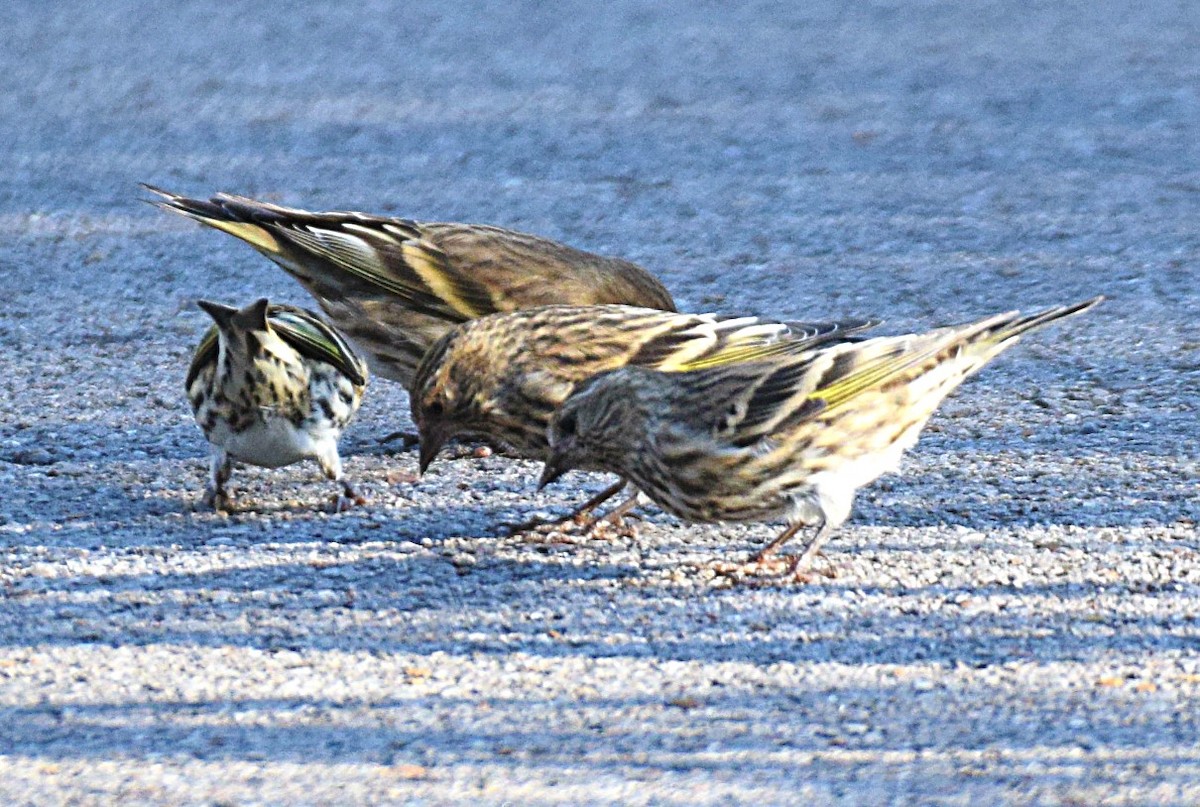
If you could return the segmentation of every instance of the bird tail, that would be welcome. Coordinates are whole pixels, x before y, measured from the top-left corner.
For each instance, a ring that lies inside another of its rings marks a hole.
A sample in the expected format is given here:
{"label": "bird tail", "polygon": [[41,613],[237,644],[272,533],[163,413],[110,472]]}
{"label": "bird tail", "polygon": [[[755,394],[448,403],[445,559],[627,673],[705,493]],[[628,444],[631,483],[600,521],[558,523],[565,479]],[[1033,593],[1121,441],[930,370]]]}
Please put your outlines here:
{"label": "bird tail", "polygon": [[431,318],[454,323],[496,311],[486,288],[474,278],[455,271],[442,249],[421,237],[413,222],[349,212],[316,213],[278,206],[235,195],[220,193],[206,200],[183,197],[144,183],[143,188],[161,197],[151,204],[235,236],[269,257],[302,284],[324,307],[327,301],[380,299]]}
{"label": "bird tail", "polygon": [[1006,315],[1006,320],[984,329],[974,341],[984,345],[994,345],[1004,350],[1023,334],[1040,328],[1053,322],[1082,313],[1098,305],[1105,299],[1102,295],[1096,297],[1070,305],[1054,307],[1037,313],[1022,317],[1015,313]]}
{"label": "bird tail", "polygon": [[938,366],[958,368],[951,372],[956,380],[945,386],[929,375],[930,386],[941,388],[939,395],[943,397],[966,378],[980,370],[1001,352],[1015,344],[1021,335],[1050,323],[1085,311],[1099,304],[1104,298],[1100,296],[1076,304],[1056,307],[1023,317],[1015,311],[995,315],[968,325],[944,328],[916,338],[917,342],[883,339],[856,357],[848,351],[850,361],[840,374],[819,386],[808,397],[826,413],[852,402],[861,392],[883,387],[903,379],[914,379]]}
{"label": "bird tail", "polygon": [[141,183],[142,187],[161,198],[150,202],[160,208],[189,218],[239,238],[269,256],[282,256],[285,249],[268,229],[255,220],[269,219],[280,212],[272,206],[249,199],[223,194],[208,200],[195,199],[175,194],[146,183]]}

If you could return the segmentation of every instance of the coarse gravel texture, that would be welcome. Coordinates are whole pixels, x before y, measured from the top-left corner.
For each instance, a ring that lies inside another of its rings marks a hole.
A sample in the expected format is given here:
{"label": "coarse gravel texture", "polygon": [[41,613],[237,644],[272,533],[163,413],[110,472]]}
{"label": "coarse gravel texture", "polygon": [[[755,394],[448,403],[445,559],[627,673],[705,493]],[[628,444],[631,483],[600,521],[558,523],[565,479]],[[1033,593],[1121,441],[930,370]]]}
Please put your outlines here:
{"label": "coarse gravel texture", "polygon": [[[0,804],[713,804],[748,803],[1116,804],[1200,802],[1200,543],[1196,529],[1200,416],[1200,4],[1181,2],[812,2],[298,3],[11,2],[0,27],[0,350]],[[827,548],[839,575],[803,585],[730,584],[710,574],[713,560],[746,557],[778,526],[694,527],[647,507],[637,535],[534,543],[506,535],[503,523],[566,510],[609,480],[575,473],[538,495],[535,465],[497,457],[440,461],[417,482],[415,453],[377,439],[409,423],[403,390],[378,381],[342,444],[349,471],[372,501],[342,516],[325,513],[333,491],[311,464],[234,474],[243,509],[227,518],[193,510],[206,478],[206,450],[180,389],[190,350],[206,322],[194,299],[309,301],[285,274],[241,244],[140,203],[139,180],[197,196],[224,190],[306,207],[497,223],[640,261],[662,277],[684,308],[804,317],[883,316],[892,332],[1107,294],[1103,307],[1025,340],[946,403],[900,474],[863,490],[853,518]]]}

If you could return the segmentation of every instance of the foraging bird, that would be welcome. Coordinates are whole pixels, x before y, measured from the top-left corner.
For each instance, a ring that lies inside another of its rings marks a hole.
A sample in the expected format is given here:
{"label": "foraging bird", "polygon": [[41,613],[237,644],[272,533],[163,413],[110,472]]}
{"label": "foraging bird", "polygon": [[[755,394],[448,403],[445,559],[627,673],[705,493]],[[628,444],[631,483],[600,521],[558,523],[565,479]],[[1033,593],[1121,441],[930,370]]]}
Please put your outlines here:
{"label": "foraging bird", "polygon": [[229,509],[230,501],[226,488],[234,460],[273,469],[310,457],[316,459],[326,477],[339,483],[343,492],[334,505],[337,511],[364,500],[344,475],[336,442],[360,405],[368,375],[366,363],[335,330],[311,311],[259,300],[241,309],[203,300],[197,303],[215,322],[197,346],[186,379],[186,388],[196,421],[211,446],[211,475],[204,503],[219,510]]}
{"label": "foraging bird", "polygon": [[317,301],[332,322],[364,352],[374,374],[411,388],[415,370],[426,350],[453,325],[486,315],[552,304],[627,304],[674,312],[673,298],[656,278],[632,262],[596,255],[539,237],[485,225],[423,222],[351,212],[312,213],[221,193],[208,200],[186,198],[146,184],[142,186],[163,198],[154,204],[242,239],[293,275]]}
{"label": "foraging bird", "polygon": [[[788,323],[764,321],[756,317],[721,318],[716,316],[667,313],[643,308],[614,306],[553,306],[485,317],[455,327],[430,349],[417,371],[411,397],[413,417],[420,434],[420,470],[424,472],[447,440],[458,435],[486,436],[505,444],[520,456],[544,460],[548,456],[547,429],[552,415],[579,383],[596,374],[630,364],[669,372],[710,366],[753,355],[770,355],[846,338],[877,323],[867,321],[842,323]],[[620,490],[621,482],[601,493],[576,513],[590,510]]]}
{"label": "foraging bird", "polygon": [[786,520],[788,527],[752,559],[751,568],[762,563],[804,526],[820,526],[790,570],[803,572],[829,535],[848,518],[855,491],[895,468],[942,400],[966,379],[1031,330],[1092,308],[1103,299],[1099,298],[1022,317],[1017,312],[996,315],[974,323],[923,333],[820,345],[797,354],[740,361],[692,371],[665,373],[640,365],[598,375],[579,385],[554,415],[548,438],[552,448],[541,478],[543,487],[570,468],[601,469],[628,479],[662,508],[684,519],[699,522]]}

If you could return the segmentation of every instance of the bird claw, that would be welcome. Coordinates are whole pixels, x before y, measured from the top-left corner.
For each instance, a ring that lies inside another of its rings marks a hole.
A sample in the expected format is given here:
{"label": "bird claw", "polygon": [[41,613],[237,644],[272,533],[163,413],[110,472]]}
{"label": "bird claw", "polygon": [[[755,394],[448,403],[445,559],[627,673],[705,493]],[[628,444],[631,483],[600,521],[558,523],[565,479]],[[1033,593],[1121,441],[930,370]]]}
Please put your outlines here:
{"label": "bird claw", "polygon": [[527,543],[535,544],[548,543],[577,543],[569,539],[570,535],[579,533],[579,525],[572,517],[568,518],[550,521],[534,518],[521,522],[503,525],[510,537],[520,536]]}
{"label": "bird claw", "polygon": [[720,561],[714,563],[710,566],[718,575],[731,578],[739,581],[748,578],[765,577],[780,578],[797,573],[795,559],[783,558],[757,558],[743,563],[735,563]]}
{"label": "bird claw", "polygon": [[336,495],[333,502],[333,513],[338,514],[348,511],[356,506],[361,506],[367,504],[367,499],[360,494],[354,491],[349,491],[345,493]]}
{"label": "bird claw", "polygon": [[579,543],[578,536],[573,536],[570,532],[557,528],[553,525],[547,524],[537,526],[533,528],[510,533],[511,535],[520,536],[522,543],[537,546],[547,545],[551,546],[558,545],[575,545]]}
{"label": "bird claw", "polygon": [[233,499],[225,490],[209,487],[206,491],[202,501],[202,506],[222,514],[227,514],[233,511]]}
{"label": "bird claw", "polygon": [[813,582],[816,575],[831,579],[837,578],[838,574],[836,567],[827,561],[824,569],[813,569],[810,564],[802,564],[803,557],[794,555],[788,556],[768,555],[764,557],[759,554],[744,563],[716,562],[710,566],[717,575],[728,578],[736,583],[752,580],[759,585],[781,583],[809,584]]}
{"label": "bird claw", "polygon": [[840,575],[838,568],[831,562],[827,560],[825,568],[816,572],[828,579],[837,579]]}
{"label": "bird claw", "polygon": [[603,518],[593,521],[589,524],[583,522],[580,526],[589,537],[613,538],[637,538],[639,534],[639,527],[624,516],[613,519]]}
{"label": "bird claw", "polygon": [[638,528],[623,517],[611,520],[605,518],[595,519],[585,514],[573,514],[561,519],[547,521],[539,519],[531,519],[521,523],[505,525],[510,536],[523,535],[527,543],[578,543],[570,537],[585,540],[599,539],[608,540],[616,538],[637,538]]}

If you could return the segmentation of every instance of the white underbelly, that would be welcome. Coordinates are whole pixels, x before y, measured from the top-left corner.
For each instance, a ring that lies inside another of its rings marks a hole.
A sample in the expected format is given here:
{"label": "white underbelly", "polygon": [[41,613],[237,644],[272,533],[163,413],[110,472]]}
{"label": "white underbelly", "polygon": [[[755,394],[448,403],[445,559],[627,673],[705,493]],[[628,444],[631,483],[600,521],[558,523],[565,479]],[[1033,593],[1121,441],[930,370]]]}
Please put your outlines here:
{"label": "white underbelly", "polygon": [[873,482],[881,476],[898,470],[903,451],[901,446],[895,445],[883,452],[865,455],[855,460],[844,463],[832,470],[819,472],[810,477],[810,484],[819,489],[828,486],[857,490]]}
{"label": "white underbelly", "polygon": [[311,436],[295,427],[289,420],[282,418],[267,418],[240,432],[234,432],[221,423],[214,431],[213,441],[225,449],[232,458],[241,462],[269,468],[282,467],[316,455],[318,451],[316,443]]}

